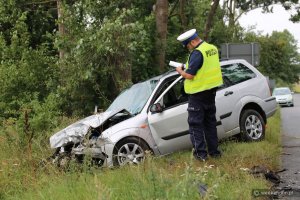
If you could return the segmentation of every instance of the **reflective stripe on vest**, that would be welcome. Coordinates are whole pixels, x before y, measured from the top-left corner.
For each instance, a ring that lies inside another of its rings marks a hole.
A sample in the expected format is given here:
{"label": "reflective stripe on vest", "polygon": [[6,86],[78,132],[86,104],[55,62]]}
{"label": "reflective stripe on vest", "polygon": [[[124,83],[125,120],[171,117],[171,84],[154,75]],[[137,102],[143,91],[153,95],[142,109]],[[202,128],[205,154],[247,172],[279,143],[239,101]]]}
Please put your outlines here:
{"label": "reflective stripe on vest", "polygon": [[[185,79],[184,84],[185,92],[188,94],[192,94],[203,91],[211,89],[219,86],[223,84],[222,74],[220,65],[218,52],[217,48],[213,45],[203,42],[202,44],[198,46],[195,50],[197,50],[201,52],[203,56],[203,64],[200,70],[199,69],[193,79]],[[190,55],[186,64],[186,68],[188,68],[188,62],[189,64]]]}

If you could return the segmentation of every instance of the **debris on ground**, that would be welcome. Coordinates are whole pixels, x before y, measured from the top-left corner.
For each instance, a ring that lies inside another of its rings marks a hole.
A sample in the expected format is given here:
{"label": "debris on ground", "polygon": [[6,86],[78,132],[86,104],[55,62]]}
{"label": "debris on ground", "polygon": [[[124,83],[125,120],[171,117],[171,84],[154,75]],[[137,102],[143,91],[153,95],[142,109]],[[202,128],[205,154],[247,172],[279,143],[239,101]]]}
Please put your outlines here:
{"label": "debris on ground", "polygon": [[271,170],[270,171],[267,167],[259,165],[260,166],[253,166],[249,171],[249,173],[253,175],[255,177],[265,177],[266,179],[267,180],[275,184],[279,184],[281,182],[280,179],[280,175],[279,177],[278,173],[284,171],[282,170],[275,172]]}
{"label": "debris on ground", "polygon": [[198,191],[202,197],[206,197],[205,196],[207,192],[207,188],[208,190],[207,185],[203,184],[204,183],[199,183],[198,187]]}

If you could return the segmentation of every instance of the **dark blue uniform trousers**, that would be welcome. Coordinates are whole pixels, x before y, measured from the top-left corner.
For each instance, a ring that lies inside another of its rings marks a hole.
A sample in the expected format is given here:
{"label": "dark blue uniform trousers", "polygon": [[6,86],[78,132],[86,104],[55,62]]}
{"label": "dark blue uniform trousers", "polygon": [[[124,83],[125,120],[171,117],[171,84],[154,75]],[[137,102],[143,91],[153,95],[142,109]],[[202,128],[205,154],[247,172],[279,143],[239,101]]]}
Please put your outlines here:
{"label": "dark blue uniform trousers", "polygon": [[207,96],[207,93],[204,100],[202,95],[189,95],[188,114],[188,119],[190,138],[193,145],[194,151],[194,156],[201,159],[207,159],[207,150],[209,155],[214,156],[219,156],[220,152],[218,149],[218,141],[216,125],[216,120],[215,113],[216,115],[215,96],[215,92]]}

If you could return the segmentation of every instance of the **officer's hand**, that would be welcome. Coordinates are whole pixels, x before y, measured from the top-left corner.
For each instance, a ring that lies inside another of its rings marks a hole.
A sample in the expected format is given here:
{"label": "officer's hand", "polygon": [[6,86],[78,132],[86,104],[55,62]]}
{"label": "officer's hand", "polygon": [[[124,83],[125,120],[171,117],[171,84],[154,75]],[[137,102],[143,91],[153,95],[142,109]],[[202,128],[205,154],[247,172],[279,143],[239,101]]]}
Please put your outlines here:
{"label": "officer's hand", "polygon": [[178,66],[180,67],[176,67],[176,70],[180,75],[183,70],[183,66]]}

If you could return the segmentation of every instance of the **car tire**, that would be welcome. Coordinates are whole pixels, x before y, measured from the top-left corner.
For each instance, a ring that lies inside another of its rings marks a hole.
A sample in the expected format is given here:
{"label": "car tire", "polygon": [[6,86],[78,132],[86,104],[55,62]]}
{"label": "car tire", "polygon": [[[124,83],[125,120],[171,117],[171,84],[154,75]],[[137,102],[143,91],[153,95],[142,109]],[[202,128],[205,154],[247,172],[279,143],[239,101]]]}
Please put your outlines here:
{"label": "car tire", "polygon": [[128,164],[138,164],[142,162],[145,158],[146,153],[149,149],[148,145],[141,139],[134,137],[129,137],[122,140],[116,144],[113,153],[113,165],[116,166],[122,166]]}
{"label": "car tire", "polygon": [[264,139],[265,133],[265,123],[260,113],[256,111],[251,109],[248,109],[243,111],[240,118],[240,122],[241,136],[242,140],[250,142],[255,141],[259,141],[263,139]]}

